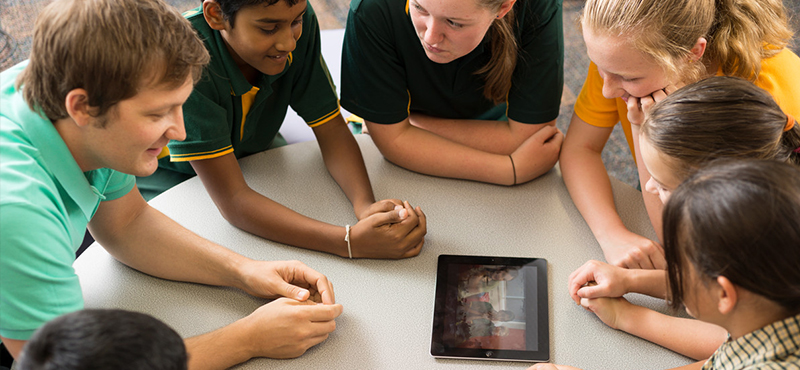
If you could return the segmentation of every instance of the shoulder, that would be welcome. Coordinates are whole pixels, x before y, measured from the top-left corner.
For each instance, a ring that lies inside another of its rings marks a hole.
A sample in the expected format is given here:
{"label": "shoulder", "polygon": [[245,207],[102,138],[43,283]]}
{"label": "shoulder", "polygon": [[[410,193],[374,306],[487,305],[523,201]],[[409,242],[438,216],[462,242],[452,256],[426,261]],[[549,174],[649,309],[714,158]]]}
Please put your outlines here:
{"label": "shoulder", "polygon": [[772,95],[783,110],[795,116],[800,116],[800,99],[796,99],[800,94],[800,58],[787,47],[773,57],[762,60],[761,65],[761,71],[756,79],[755,84],[767,91]]}
{"label": "shoulder", "polygon": [[538,28],[546,24],[556,16],[561,16],[562,2],[558,0],[518,0],[515,6],[516,11],[521,15],[518,17],[520,26],[526,28]]}

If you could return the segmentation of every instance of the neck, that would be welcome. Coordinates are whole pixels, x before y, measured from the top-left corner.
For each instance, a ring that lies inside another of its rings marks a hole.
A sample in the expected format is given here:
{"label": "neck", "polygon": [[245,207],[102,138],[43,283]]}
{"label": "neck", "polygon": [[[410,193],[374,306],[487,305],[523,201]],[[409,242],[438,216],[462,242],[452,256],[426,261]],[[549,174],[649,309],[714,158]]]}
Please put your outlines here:
{"label": "neck", "polygon": [[778,304],[760,296],[750,293],[754,299],[749,304],[738,307],[729,316],[726,323],[721,324],[730,334],[732,339],[737,339],[747,334],[793,315]]}
{"label": "neck", "polygon": [[84,172],[99,168],[99,166],[92,165],[91,157],[85,149],[79,127],[72,118],[68,117],[62,119],[56,120],[53,124],[59,134],[82,171]]}

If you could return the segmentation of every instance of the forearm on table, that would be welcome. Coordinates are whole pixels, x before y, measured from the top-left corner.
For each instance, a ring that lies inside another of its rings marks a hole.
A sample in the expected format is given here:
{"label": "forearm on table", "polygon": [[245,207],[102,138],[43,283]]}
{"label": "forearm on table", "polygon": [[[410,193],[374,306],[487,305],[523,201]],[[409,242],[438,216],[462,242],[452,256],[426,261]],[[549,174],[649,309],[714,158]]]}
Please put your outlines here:
{"label": "forearm on table", "polygon": [[246,361],[253,357],[250,352],[248,347],[249,343],[246,339],[245,332],[246,328],[240,328],[240,322],[237,322],[209,333],[186,339],[184,341],[188,355],[188,370],[217,370],[226,369],[238,364]]}
{"label": "forearm on table", "polygon": [[465,179],[504,185],[511,185],[514,181],[514,174],[509,156],[490,153],[469,147],[444,138],[433,133],[410,125],[399,130],[395,127],[388,127],[402,124],[384,125],[368,123],[369,130],[374,142],[386,159],[400,166],[413,171],[435,176]]}
{"label": "forearm on table", "polygon": [[[511,119],[507,121],[487,120],[465,120],[441,118],[412,113],[409,118],[412,125],[435,134],[456,143],[489,153],[508,155],[512,153],[529,137],[540,129],[544,124],[530,124],[518,123]],[[555,120],[545,124],[555,125]]]}
{"label": "forearm on table", "polygon": [[248,232],[270,240],[294,246],[333,254],[341,256],[346,255],[345,229],[344,225],[338,226],[319,221],[300,214],[283,205],[276,202],[249,188],[218,204],[225,218],[234,226]]}
{"label": "forearm on table", "polygon": [[355,139],[340,114],[324,124],[314,128],[323,159],[328,171],[343,191],[353,206],[356,215],[371,205],[375,200],[361,151]]}
{"label": "forearm on table", "polygon": [[602,161],[600,153],[586,148],[569,148],[565,146],[562,150],[559,163],[565,184],[575,205],[602,247],[611,242],[616,234],[628,231],[621,219],[616,209],[610,179]]}
{"label": "forearm on table", "polygon": [[[157,210],[148,205],[134,218],[117,229],[107,229],[93,220],[90,224],[90,230],[97,240],[119,261],[139,271],[165,279],[221,286],[241,287],[239,268],[246,258],[201,237],[183,227]],[[99,211],[96,219],[112,217]]]}
{"label": "forearm on table", "polygon": [[629,273],[626,284],[629,292],[644,294],[655,298],[666,299],[667,281],[666,270],[640,269],[628,269]]}
{"label": "forearm on table", "polygon": [[683,355],[698,360],[709,358],[714,352],[727,338],[727,332],[721,327],[698,320],[669,316],[641,306],[631,305],[630,309],[621,316],[625,318],[619,325],[619,329],[659,345]]}

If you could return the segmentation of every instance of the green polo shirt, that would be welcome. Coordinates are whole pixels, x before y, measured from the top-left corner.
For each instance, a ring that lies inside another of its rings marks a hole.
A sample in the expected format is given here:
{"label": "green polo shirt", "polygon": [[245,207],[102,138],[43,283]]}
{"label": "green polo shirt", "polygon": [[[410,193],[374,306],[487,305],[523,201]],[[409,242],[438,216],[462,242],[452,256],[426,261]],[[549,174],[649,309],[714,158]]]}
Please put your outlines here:
{"label": "green polo shirt", "polygon": [[308,2],[308,8],[303,18],[302,34],[290,56],[284,71],[277,75],[261,75],[255,86],[249,83],[233,60],[219,31],[211,29],[203,17],[201,6],[184,14],[202,39],[211,56],[210,62],[183,108],[187,138],[181,142],[173,141],[168,144],[169,155],[160,159],[158,172],[144,180],[147,190],[161,192],[176,184],[169,179],[195,175],[189,161],[213,158],[232,153],[238,158],[270,149],[284,120],[287,108],[291,106],[311,127],[323,124],[340,113],[338,97],[325,62],[322,57],[319,26],[313,9]]}
{"label": "green polo shirt", "polygon": [[520,0],[515,3],[517,26],[515,32],[520,50],[512,84],[506,103],[497,105],[483,96],[484,76],[474,74],[490,60],[491,53],[488,35],[471,53],[446,64],[437,64],[427,57],[410,19],[407,0],[353,0],[350,4],[342,55],[342,106],[347,110],[369,121],[386,124],[397,123],[408,117],[411,111],[438,117],[458,119],[502,119],[504,112],[510,118],[523,123],[542,123],[552,121],[558,116],[563,85],[563,61],[564,55],[561,0]]}
{"label": "green polo shirt", "polygon": [[27,66],[27,60],[0,74],[0,282],[0,336],[13,339],[28,340],[35,330],[48,321],[60,315],[81,309],[83,301],[79,280],[72,267],[76,252],[83,239],[87,224],[95,213],[101,201],[116,199],[130,192],[134,185],[134,177],[104,168],[83,173],[51,121],[30,110],[20,94],[14,87],[16,76]]}

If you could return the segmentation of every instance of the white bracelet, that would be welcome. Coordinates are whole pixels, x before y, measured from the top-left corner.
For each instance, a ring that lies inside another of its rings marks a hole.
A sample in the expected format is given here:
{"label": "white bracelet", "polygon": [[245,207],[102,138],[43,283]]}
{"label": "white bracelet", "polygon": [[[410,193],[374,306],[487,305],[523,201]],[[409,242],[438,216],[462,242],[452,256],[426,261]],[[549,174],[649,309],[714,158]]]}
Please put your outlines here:
{"label": "white bracelet", "polygon": [[349,258],[352,259],[352,254],[350,240],[350,225],[347,225],[345,226],[346,230],[346,235],[344,240],[347,242],[348,252]]}

